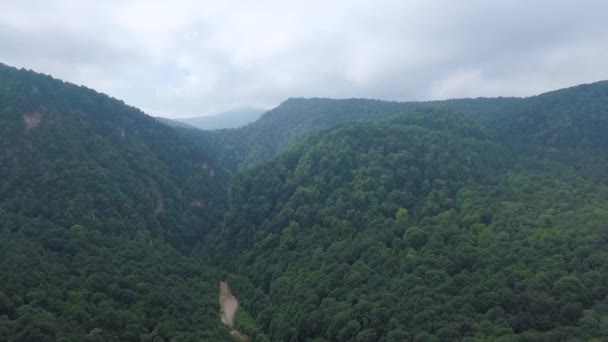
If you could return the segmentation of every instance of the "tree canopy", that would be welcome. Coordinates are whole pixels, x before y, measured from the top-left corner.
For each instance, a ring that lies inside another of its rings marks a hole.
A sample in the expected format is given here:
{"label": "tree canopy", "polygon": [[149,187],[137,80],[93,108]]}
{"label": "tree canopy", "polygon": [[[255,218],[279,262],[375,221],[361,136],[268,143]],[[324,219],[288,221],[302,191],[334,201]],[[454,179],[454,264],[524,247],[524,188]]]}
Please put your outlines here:
{"label": "tree canopy", "polygon": [[605,176],[608,121],[608,82],[598,82],[526,98],[467,99],[405,103],[358,99],[290,99],[243,128],[208,132],[167,126],[142,112],[108,96],[40,74],[0,65],[0,331],[1,341],[237,341],[219,319],[219,281],[227,281],[240,303],[235,326],[252,341],[600,341],[608,339],[608,180]]}

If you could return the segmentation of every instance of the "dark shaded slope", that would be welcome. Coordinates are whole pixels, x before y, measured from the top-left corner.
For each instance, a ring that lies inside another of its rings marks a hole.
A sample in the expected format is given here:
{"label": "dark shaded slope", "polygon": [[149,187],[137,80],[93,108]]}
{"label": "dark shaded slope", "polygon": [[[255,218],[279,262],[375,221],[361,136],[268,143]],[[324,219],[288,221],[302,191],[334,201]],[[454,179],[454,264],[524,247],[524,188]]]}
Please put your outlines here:
{"label": "dark shaded slope", "polygon": [[[179,137],[174,131],[138,110],[119,101],[85,88],[72,85],[36,73],[2,67],[0,71],[0,138],[3,148],[0,154],[0,177],[4,180],[0,192],[3,207],[16,214],[28,217],[42,216],[62,225],[84,224],[105,231],[119,233],[147,230],[156,236],[163,236],[177,244],[189,244],[196,241],[220,219],[224,210],[226,179],[223,173],[202,149]],[[123,224],[112,224],[112,220],[118,220]]]}
{"label": "dark shaded slope", "polygon": [[192,340],[225,341],[230,339],[229,331],[218,320],[217,285],[221,275],[196,258],[177,251],[197,250],[206,235],[222,219],[226,204],[226,177],[204,151],[177,135],[173,130],[138,110],[108,96],[36,73],[0,65],[0,224],[0,341],[113,341]]}
{"label": "dark shaded slope", "polygon": [[608,136],[605,132],[608,128],[608,80],[591,84],[586,84],[550,92],[525,99],[520,105],[504,111],[492,124],[505,140],[545,145],[575,148],[596,148],[605,149],[608,145]]}

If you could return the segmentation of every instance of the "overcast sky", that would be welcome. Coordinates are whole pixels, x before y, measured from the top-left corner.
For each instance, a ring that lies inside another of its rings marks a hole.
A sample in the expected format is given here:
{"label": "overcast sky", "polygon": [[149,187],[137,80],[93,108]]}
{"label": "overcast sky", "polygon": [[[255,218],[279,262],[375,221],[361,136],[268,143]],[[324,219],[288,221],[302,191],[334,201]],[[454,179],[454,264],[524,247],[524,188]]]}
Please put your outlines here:
{"label": "overcast sky", "polygon": [[398,100],[416,100],[487,96],[524,96],[573,85],[608,79],[608,1],[502,0],[338,1],[245,1],[72,0],[0,0],[0,62],[45,73],[110,94],[153,115],[176,117],[205,115],[245,105],[271,108],[289,97],[359,97]]}

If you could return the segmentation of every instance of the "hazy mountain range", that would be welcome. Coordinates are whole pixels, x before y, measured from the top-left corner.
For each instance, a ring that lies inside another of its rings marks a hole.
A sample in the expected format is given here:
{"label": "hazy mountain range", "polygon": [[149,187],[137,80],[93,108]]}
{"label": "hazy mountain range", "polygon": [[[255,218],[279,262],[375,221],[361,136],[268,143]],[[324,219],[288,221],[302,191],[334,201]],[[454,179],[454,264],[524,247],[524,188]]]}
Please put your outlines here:
{"label": "hazy mountain range", "polygon": [[[37,73],[0,65],[0,329],[0,341],[226,341],[247,339],[255,341],[598,341],[608,340],[608,176],[608,81],[582,85],[525,98],[485,98],[422,102],[396,102],[360,99],[291,98],[241,128],[206,130],[168,126],[115,98]],[[224,296],[240,302],[231,328],[220,321],[220,280]]]}
{"label": "hazy mountain range", "polygon": [[196,117],[170,119],[157,117],[158,120],[171,126],[178,127],[192,127],[207,130],[211,130],[232,128],[236,128],[244,126],[257,120],[266,110],[250,107],[242,107],[212,115]]}

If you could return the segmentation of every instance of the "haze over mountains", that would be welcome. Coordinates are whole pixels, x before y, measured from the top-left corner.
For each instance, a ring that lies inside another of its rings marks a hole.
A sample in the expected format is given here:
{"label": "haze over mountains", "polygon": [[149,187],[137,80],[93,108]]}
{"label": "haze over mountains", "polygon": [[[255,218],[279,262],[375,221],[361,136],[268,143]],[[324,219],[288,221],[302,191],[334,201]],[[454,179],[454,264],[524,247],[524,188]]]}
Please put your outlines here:
{"label": "haze over mountains", "polygon": [[238,108],[216,114],[205,116],[186,118],[181,118],[173,119],[173,121],[181,122],[191,126],[206,130],[210,130],[230,128],[238,128],[255,121],[265,112],[265,110],[251,107],[241,107],[243,108]]}
{"label": "haze over mountains", "polygon": [[608,338],[608,182],[607,176],[608,81],[582,85],[525,98],[487,98],[421,102],[394,102],[359,99],[291,98],[241,128],[209,130],[167,126],[120,100],[34,72],[0,65],[0,250],[0,341],[238,341],[219,318],[219,281],[227,281],[240,305],[235,317],[235,328],[252,341],[531,341],[603,340]]}

